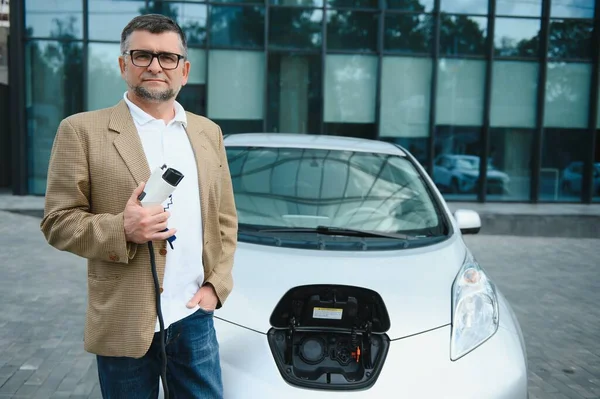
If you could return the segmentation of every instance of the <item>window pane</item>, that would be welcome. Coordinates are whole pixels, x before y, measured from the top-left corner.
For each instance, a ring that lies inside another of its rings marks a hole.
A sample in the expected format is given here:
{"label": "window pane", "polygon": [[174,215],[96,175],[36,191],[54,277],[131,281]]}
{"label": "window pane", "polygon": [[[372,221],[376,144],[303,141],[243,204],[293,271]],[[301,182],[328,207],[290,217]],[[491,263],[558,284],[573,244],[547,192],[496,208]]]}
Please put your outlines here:
{"label": "window pane", "polygon": [[154,3],[156,10],[150,8],[147,12],[157,12],[172,18],[180,25],[185,34],[188,45],[196,45],[201,46],[205,45],[206,35],[207,6],[203,4],[183,3]]}
{"label": "window pane", "polygon": [[387,8],[401,10],[405,11],[428,12],[432,11],[434,4],[434,0],[417,0],[419,1],[411,0],[386,0]]}
{"label": "window pane", "polygon": [[429,142],[429,137],[420,138],[410,137],[379,137],[381,141],[393,143],[397,144],[408,150],[416,159],[427,172],[428,170],[429,150],[428,146]]}
{"label": "window pane", "polygon": [[441,19],[440,44],[440,53],[450,55],[484,55],[487,30],[487,18],[483,17],[455,16],[450,16],[442,14]]}
{"label": "window pane", "polygon": [[[598,101],[597,112],[597,128],[600,129],[600,101]],[[599,92],[600,95],[600,80],[598,83],[598,87],[596,88]],[[600,70],[598,72],[600,75]],[[599,67],[600,69],[600,66]]]}
{"label": "window pane", "polygon": [[375,108],[377,65],[378,58],[374,56],[350,55],[327,55],[325,63],[325,91],[324,118],[325,122],[370,123],[375,122]]}
{"label": "window pane", "polygon": [[320,49],[322,42],[322,23],[323,13],[321,10],[290,8],[270,8],[269,46],[276,48],[297,48],[306,49],[311,48]]}
{"label": "window pane", "polygon": [[595,146],[594,156],[593,179],[593,202],[600,202],[600,131],[596,131]]}
{"label": "window pane", "polygon": [[[567,196],[566,200],[577,201],[580,199],[584,187],[588,186],[589,183],[584,179],[588,178],[585,174],[587,166],[585,162],[575,160],[575,161],[569,163],[565,168],[560,171],[560,184],[558,189],[559,199]],[[596,202],[600,201],[600,156],[597,145],[595,155],[595,160],[592,167],[592,201]]]}
{"label": "window pane", "polygon": [[273,132],[300,133],[320,133],[322,98],[321,56],[316,55],[307,56],[303,55],[281,54],[271,53],[269,57],[268,72],[268,131]]}
{"label": "window pane", "polygon": [[210,50],[209,54],[208,85],[208,117],[227,120],[263,120],[263,115],[265,64],[263,52]]}
{"label": "window pane", "polygon": [[550,30],[548,56],[552,58],[570,58],[587,59],[591,58],[591,49],[593,26],[592,21],[577,21],[571,20],[567,21],[557,20],[550,23]]}
{"label": "window pane", "polygon": [[321,0],[270,0],[270,4],[274,5],[291,6],[317,7],[322,7],[323,5],[323,1]]}
{"label": "window pane", "polygon": [[440,0],[441,4],[441,11],[446,13],[469,14],[488,14],[488,2],[480,0],[468,1],[446,0]]}
{"label": "window pane", "polygon": [[254,6],[235,7],[229,6],[211,6],[211,23],[210,42],[211,46],[239,47],[260,48],[264,46],[264,7]]}
{"label": "window pane", "polygon": [[594,18],[594,0],[552,0],[551,5],[551,17],[568,18]]}
{"label": "window pane", "polygon": [[188,44],[203,45],[206,37],[206,28],[207,6],[203,4],[181,3],[168,0],[167,2],[156,0],[149,0],[147,6],[141,8],[140,14],[161,14],[169,17],[175,20],[185,32]]}
{"label": "window pane", "polygon": [[480,141],[481,129],[477,127],[443,126],[437,126],[434,147],[435,154],[433,174],[432,175],[434,182],[447,199],[456,200],[472,200],[476,198],[478,188],[479,170],[479,157],[481,149]]}
{"label": "window pane", "polygon": [[132,18],[145,12],[145,2],[142,0],[89,0],[88,6],[89,10],[89,38],[92,40],[103,40],[119,42],[122,30],[129,22]]}
{"label": "window pane", "polygon": [[220,3],[239,3],[258,4],[264,4],[264,0],[211,0],[211,2]]}
{"label": "window pane", "polygon": [[239,119],[241,120],[229,119],[211,119],[219,125],[224,135],[225,134],[247,133],[263,132],[263,120],[247,120]]}
{"label": "window pane", "polygon": [[429,136],[430,84],[431,86],[432,60],[427,58],[384,57],[382,63],[380,137],[403,137],[420,138]]}
{"label": "window pane", "polygon": [[366,8],[378,8],[378,0],[327,0],[327,7],[345,7]]}
{"label": "window pane", "polygon": [[495,61],[493,68],[493,80],[490,121],[490,126],[501,127],[517,127],[534,128],[536,125],[536,112],[539,64],[532,62],[510,61]]}
{"label": "window pane", "polygon": [[589,99],[589,95],[591,75],[591,64],[575,63],[549,63],[548,67],[546,87],[544,126],[549,127],[584,128],[588,126]]}
{"label": "window pane", "polygon": [[495,25],[495,34],[494,43],[496,55],[506,57],[510,56],[529,57],[538,57],[539,53],[539,45],[540,23],[540,19],[496,18]]}
{"label": "window pane", "polygon": [[13,0],[14,4],[18,1],[25,1],[25,18],[26,30],[25,34],[30,37],[38,37],[62,39],[68,38],[73,39],[81,39],[83,36],[83,15],[82,0]]}
{"label": "window pane", "polygon": [[388,51],[395,51],[405,53],[429,53],[431,48],[431,41],[434,22],[432,15],[420,14],[387,14],[385,18],[385,26],[384,49]]}
{"label": "window pane", "polygon": [[182,87],[176,99],[183,107],[185,110],[189,111],[198,115],[206,115],[206,84],[188,84]]}
{"label": "window pane", "polygon": [[490,129],[490,151],[488,161],[487,200],[518,200],[525,201],[530,199],[531,186],[531,165],[533,140],[535,135],[535,129],[499,128]]}
{"label": "window pane", "polygon": [[439,63],[436,108],[436,120],[439,125],[479,126],[482,124],[484,97],[485,61],[473,60],[441,59]]}
{"label": "window pane", "polygon": [[35,41],[27,43],[25,48],[26,56],[26,113],[27,117],[29,165],[28,174],[29,185],[28,190],[31,194],[41,194],[45,193],[47,171],[50,154],[56,131],[62,119],[75,113],[83,111],[82,106],[83,101],[82,86],[83,75],[82,64],[82,46],[78,43],[71,43],[48,41],[39,42]]}
{"label": "window pane", "polygon": [[88,85],[87,96],[87,110],[94,110],[112,106],[122,99],[124,92],[127,91],[127,86],[121,76],[118,60],[120,53],[120,45],[117,43],[90,43],[88,49],[87,81]]}
{"label": "window pane", "polygon": [[8,35],[9,33],[7,28],[0,28],[0,84],[8,85]]}
{"label": "window pane", "polygon": [[188,60],[191,64],[189,73],[188,84],[205,84],[206,80],[206,51],[202,49],[194,48],[188,48]]}
{"label": "window pane", "polygon": [[340,136],[360,138],[365,138],[373,140],[376,139],[376,127],[375,123],[325,123],[324,128],[324,132],[323,134],[327,135]]}
{"label": "window pane", "polygon": [[188,59],[191,65],[187,84],[182,87],[177,99],[185,109],[200,115],[206,115],[206,50],[194,48],[188,48]]}
{"label": "window pane", "polygon": [[569,173],[569,170],[576,170],[577,165],[582,165],[584,160],[589,152],[589,140],[587,139],[589,131],[585,129],[545,129],[544,133],[542,153],[542,168],[540,172],[540,200],[545,201],[574,201],[579,202],[581,197],[581,180],[576,179],[575,173]]}
{"label": "window pane", "polygon": [[327,12],[327,45],[328,49],[341,50],[369,50],[373,51],[376,49],[377,37],[378,18],[377,14],[368,12],[344,11],[333,10]]}
{"label": "window pane", "polygon": [[542,12],[542,0],[529,0],[525,1],[503,0],[496,0],[496,15],[517,16],[527,16],[540,17]]}

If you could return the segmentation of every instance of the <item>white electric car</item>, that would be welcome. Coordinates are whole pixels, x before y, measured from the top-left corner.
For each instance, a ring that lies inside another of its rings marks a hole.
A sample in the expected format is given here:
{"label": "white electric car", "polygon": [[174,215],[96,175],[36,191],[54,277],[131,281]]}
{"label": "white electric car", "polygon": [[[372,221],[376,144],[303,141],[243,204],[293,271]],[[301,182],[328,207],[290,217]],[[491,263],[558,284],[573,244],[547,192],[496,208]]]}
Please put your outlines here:
{"label": "white electric car", "polygon": [[527,399],[527,360],[522,333],[512,309],[493,281],[466,246],[462,234],[479,232],[480,218],[475,212],[464,210],[452,214],[429,176],[405,149],[389,143],[343,137],[255,133],[226,136],[225,142],[239,216],[239,243],[234,265],[234,288],[224,307],[215,312],[215,325],[220,345],[225,399],[274,398],[396,398]]}

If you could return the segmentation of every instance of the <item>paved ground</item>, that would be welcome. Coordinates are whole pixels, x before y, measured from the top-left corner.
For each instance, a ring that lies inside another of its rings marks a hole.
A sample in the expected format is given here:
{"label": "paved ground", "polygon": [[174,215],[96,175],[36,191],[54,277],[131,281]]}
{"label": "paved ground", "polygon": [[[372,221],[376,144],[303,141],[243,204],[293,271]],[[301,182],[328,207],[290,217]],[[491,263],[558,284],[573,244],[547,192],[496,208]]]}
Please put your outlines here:
{"label": "paved ground", "polygon": [[530,399],[561,399],[600,398],[600,239],[574,239],[493,236],[466,236],[467,242],[480,263],[490,274],[510,302],[520,322],[527,345],[529,364]]}
{"label": "paved ground", "polygon": [[[521,321],[527,343],[530,368],[531,399],[600,398],[600,239],[536,238],[481,235],[468,237],[468,242],[481,263],[490,273],[512,304]],[[82,350],[82,336],[85,306],[85,263],[80,259],[49,247],[39,231],[39,218],[0,211],[0,391],[0,398],[100,398],[94,358]]]}

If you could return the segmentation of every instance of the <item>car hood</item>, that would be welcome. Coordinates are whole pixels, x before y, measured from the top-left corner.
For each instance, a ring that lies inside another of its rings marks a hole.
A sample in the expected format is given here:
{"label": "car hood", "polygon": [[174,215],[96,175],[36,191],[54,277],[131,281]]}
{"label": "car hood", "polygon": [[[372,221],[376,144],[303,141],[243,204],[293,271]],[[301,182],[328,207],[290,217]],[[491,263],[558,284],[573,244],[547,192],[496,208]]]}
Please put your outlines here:
{"label": "car hood", "polygon": [[404,337],[449,324],[451,320],[451,286],[465,258],[466,248],[460,236],[454,236],[444,242],[421,248],[387,251],[344,252],[339,251],[309,250],[264,246],[239,242],[233,270],[234,288],[223,306],[215,313],[217,317],[266,334],[271,327],[269,320],[276,305],[289,289],[300,285],[321,284],[350,285],[371,289],[380,294],[389,314],[391,326],[387,333],[391,339]]}

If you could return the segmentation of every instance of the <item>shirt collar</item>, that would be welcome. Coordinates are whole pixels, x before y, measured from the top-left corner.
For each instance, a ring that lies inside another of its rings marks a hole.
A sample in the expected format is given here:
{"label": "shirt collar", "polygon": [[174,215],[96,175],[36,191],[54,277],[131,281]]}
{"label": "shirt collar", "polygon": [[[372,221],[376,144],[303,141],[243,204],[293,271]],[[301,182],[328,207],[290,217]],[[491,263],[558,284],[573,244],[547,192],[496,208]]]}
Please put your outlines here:
{"label": "shirt collar", "polygon": [[[134,120],[138,125],[142,126],[157,119],[147,113],[128,99],[126,91],[123,96],[124,100],[128,106],[131,114]],[[181,123],[184,127],[187,127],[187,118],[186,113],[183,107],[176,100],[174,103],[175,116],[167,125],[172,123],[177,122]]]}

